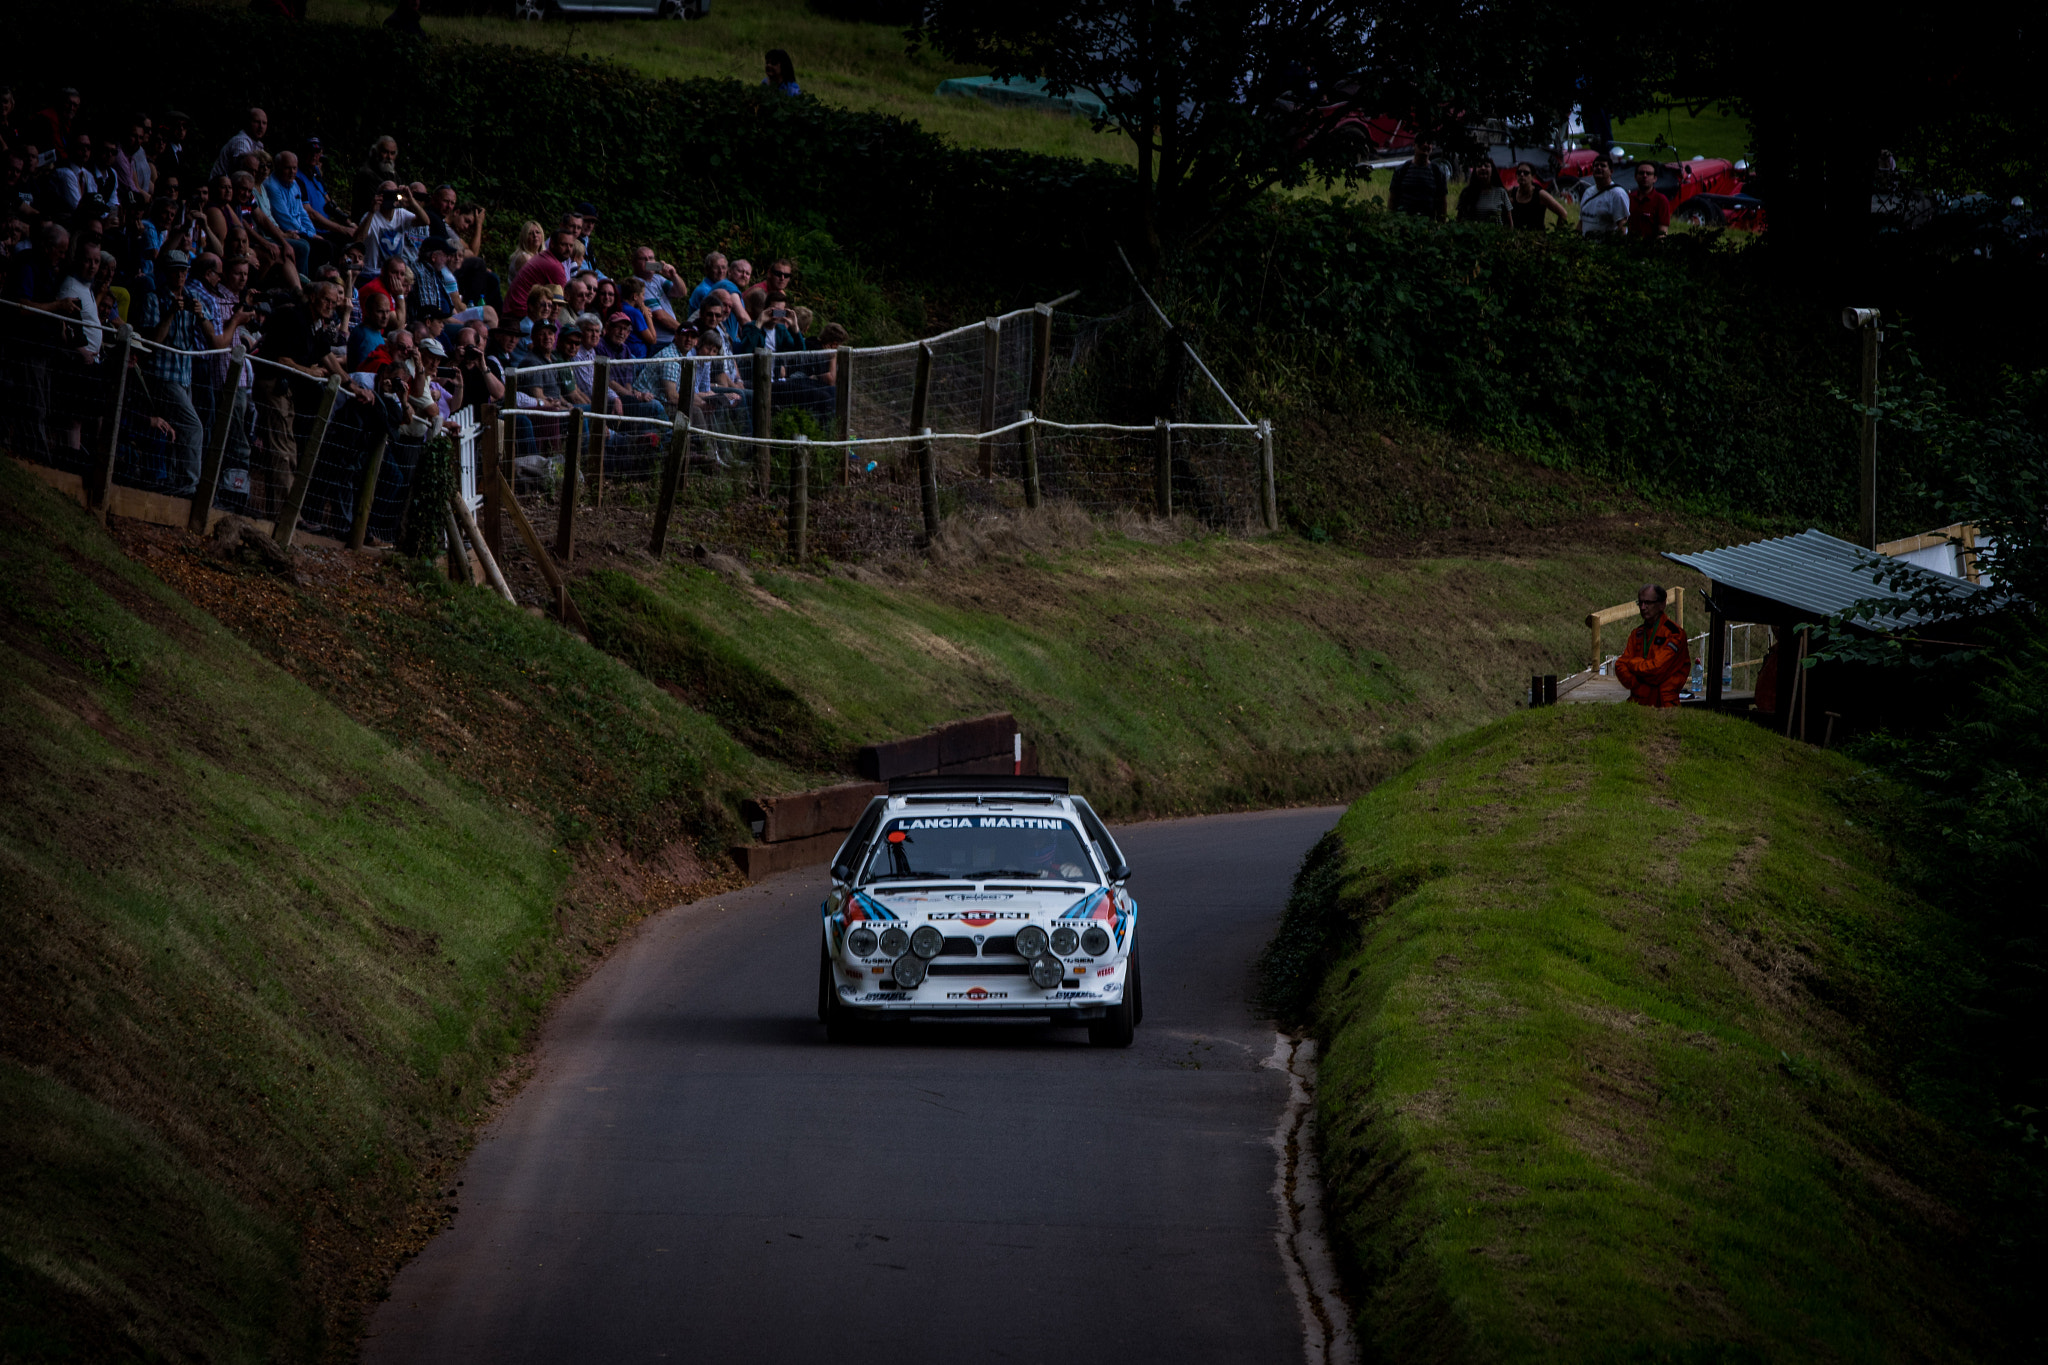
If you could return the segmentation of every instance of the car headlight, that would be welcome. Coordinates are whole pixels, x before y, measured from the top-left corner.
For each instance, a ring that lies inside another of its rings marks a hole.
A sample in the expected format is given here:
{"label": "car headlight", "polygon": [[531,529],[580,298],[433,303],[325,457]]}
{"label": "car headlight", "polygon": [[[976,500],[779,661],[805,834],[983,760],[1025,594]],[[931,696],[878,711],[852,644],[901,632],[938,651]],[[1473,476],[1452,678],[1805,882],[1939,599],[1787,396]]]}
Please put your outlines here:
{"label": "car headlight", "polygon": [[943,948],[944,942],[943,936],[934,926],[926,925],[918,928],[910,937],[911,952],[920,958],[928,960],[937,956]]}
{"label": "car headlight", "polygon": [[1098,926],[1087,929],[1081,936],[1082,947],[1090,956],[1101,956],[1107,953],[1110,947],[1110,936],[1106,930]]}
{"label": "car headlight", "polygon": [[1044,930],[1034,925],[1028,925],[1018,931],[1015,940],[1015,952],[1026,958],[1037,958],[1046,952],[1048,940]]}
{"label": "car headlight", "polygon": [[1050,990],[1058,986],[1063,978],[1065,970],[1064,965],[1059,959],[1048,954],[1037,958],[1031,963],[1030,978],[1035,985],[1042,989]]}
{"label": "car headlight", "polygon": [[898,986],[908,989],[920,985],[927,975],[927,965],[924,959],[912,954],[905,954],[897,958],[892,967],[892,975]]}
{"label": "car headlight", "polygon": [[847,939],[847,949],[853,956],[866,957],[874,954],[878,945],[877,935],[871,930],[863,927],[852,930]]}
{"label": "car headlight", "polygon": [[909,949],[909,938],[905,931],[897,927],[891,927],[883,932],[880,938],[880,948],[885,955],[892,957],[901,957]]}
{"label": "car headlight", "polygon": [[1053,932],[1050,940],[1052,952],[1062,957],[1072,956],[1079,944],[1079,936],[1071,927],[1058,927]]}

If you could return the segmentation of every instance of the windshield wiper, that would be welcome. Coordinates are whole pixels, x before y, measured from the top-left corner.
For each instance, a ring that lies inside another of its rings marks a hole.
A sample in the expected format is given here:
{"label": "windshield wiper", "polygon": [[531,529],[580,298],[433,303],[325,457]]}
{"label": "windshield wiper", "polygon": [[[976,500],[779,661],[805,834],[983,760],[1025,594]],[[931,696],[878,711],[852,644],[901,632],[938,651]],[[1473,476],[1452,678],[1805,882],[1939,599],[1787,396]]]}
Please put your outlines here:
{"label": "windshield wiper", "polygon": [[1043,879],[1049,874],[1041,870],[1028,870],[998,869],[995,870],[978,871],[971,875],[977,880],[989,880],[1002,878]]}
{"label": "windshield wiper", "polygon": [[928,881],[962,880],[962,878],[939,873],[917,872],[904,872],[884,874],[868,878],[867,883],[911,880]]}

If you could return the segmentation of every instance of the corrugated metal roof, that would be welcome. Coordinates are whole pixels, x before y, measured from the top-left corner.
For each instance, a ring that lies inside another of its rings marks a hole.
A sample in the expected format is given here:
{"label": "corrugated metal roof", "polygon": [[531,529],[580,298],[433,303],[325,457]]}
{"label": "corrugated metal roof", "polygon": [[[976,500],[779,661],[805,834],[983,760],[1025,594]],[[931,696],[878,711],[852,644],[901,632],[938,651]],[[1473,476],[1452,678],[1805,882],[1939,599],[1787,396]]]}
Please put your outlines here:
{"label": "corrugated metal roof", "polygon": [[[1864,599],[1894,596],[1899,590],[1880,587],[1875,578],[1874,552],[1810,528],[1798,535],[1691,553],[1664,553],[1665,559],[1697,570],[1715,581],[1820,617],[1834,615]],[[1985,588],[1911,565],[1912,571],[1937,581],[1959,596],[1969,596]],[[1867,623],[1887,629],[1915,626],[1930,618],[1910,611],[1901,615],[1880,614]]]}

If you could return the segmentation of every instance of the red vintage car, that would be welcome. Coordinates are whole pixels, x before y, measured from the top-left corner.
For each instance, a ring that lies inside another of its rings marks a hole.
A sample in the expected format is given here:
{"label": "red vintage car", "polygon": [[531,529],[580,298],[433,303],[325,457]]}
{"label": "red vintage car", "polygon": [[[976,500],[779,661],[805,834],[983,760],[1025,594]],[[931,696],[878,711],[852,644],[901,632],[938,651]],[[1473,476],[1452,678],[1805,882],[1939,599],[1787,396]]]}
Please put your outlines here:
{"label": "red vintage car", "polygon": [[[1719,158],[1696,157],[1685,161],[1651,162],[1658,172],[1654,187],[1671,201],[1674,220],[1748,231],[1762,231],[1765,225],[1764,205],[1760,198],[1747,192],[1748,164]],[[1574,149],[1563,156],[1557,180],[1569,188],[1591,174],[1592,162],[1602,154],[1595,149]],[[1633,193],[1637,162],[1615,157],[1614,172],[1615,181]]]}

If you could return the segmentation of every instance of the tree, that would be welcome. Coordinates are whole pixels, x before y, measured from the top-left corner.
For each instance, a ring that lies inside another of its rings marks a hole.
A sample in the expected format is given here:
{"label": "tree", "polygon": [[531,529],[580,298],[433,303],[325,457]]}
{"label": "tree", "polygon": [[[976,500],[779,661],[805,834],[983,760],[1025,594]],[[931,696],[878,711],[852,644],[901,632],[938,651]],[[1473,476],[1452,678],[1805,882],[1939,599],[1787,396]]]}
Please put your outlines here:
{"label": "tree", "polygon": [[1134,224],[1145,251],[1157,258],[1166,239],[1201,240],[1231,212],[1271,187],[1302,185],[1314,174],[1331,181],[1351,175],[1357,154],[1334,128],[1345,112],[1375,113],[1378,90],[1352,76],[1366,68],[1373,9],[1325,0],[1058,0],[1045,4],[991,5],[982,0],[932,0],[912,35],[961,63],[986,64],[997,77],[1043,78],[1054,95],[1085,91],[1101,100],[1107,112],[1100,126],[1114,127],[1133,140],[1139,153]]}

